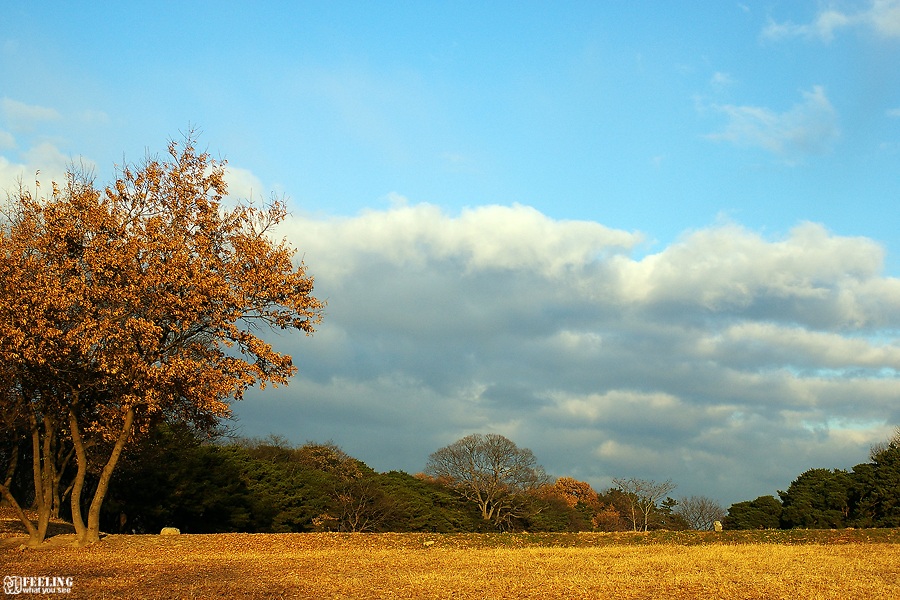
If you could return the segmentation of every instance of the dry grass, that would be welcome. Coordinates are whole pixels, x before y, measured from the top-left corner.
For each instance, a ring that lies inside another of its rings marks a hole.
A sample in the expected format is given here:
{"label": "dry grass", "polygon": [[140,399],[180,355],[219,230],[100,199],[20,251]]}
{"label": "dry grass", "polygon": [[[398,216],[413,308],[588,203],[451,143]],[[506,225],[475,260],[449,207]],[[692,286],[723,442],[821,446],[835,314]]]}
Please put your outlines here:
{"label": "dry grass", "polygon": [[[858,542],[831,544],[701,543],[693,546],[674,543],[633,543],[637,538],[608,534],[544,537],[537,541],[527,535],[505,536],[394,534],[226,534],[167,536],[108,536],[99,544],[82,550],[60,546],[20,551],[11,538],[0,546],[0,576],[71,576],[75,580],[70,598],[607,598],[687,598],[884,599],[900,597],[900,543]],[[561,544],[550,548],[547,540],[555,540]]]}

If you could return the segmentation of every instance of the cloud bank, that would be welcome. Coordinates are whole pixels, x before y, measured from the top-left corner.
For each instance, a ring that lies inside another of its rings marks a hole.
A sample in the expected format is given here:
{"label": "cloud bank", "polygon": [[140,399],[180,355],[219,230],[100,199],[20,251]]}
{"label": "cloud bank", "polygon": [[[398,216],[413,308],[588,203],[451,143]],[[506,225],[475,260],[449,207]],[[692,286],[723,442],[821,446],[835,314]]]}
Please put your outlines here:
{"label": "cloud bank", "polygon": [[551,473],[579,477],[601,488],[617,475],[676,480],[681,494],[706,494],[729,503],[784,489],[797,474],[811,467],[846,467],[866,459],[866,450],[899,423],[900,349],[895,335],[900,319],[900,281],[882,275],[883,249],[870,239],[835,236],[819,224],[802,223],[782,239],[767,239],[734,223],[692,231],[659,252],[636,258],[643,236],[584,221],[556,221],[527,206],[480,206],[450,216],[434,206],[398,203],[386,210],[364,212],[353,218],[292,217],[279,232],[298,248],[315,279],[317,294],[329,302],[322,329],[312,338],[279,338],[274,341],[292,354],[300,372],[289,387],[251,397],[236,408],[247,434],[264,435],[272,430],[297,440],[330,438],[378,469],[420,470],[432,451],[472,432],[496,432],[532,449]]}

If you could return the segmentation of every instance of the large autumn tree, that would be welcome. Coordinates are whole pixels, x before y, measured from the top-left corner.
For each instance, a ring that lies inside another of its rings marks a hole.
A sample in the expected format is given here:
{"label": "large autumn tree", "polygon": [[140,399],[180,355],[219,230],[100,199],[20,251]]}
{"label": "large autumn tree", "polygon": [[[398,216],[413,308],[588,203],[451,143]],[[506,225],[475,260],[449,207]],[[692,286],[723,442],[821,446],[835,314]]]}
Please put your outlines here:
{"label": "large autumn tree", "polygon": [[[312,295],[313,281],[286,241],[274,239],[272,230],[286,215],[284,204],[276,200],[260,207],[249,203],[225,204],[224,164],[198,149],[193,132],[180,143],[170,142],[167,158],[149,157],[139,164],[121,167],[113,184],[99,190],[90,175],[74,170],[45,197],[21,187],[10,196],[0,231],[0,360],[4,382],[3,411],[25,423],[31,443],[38,522],[36,526],[22,516],[30,533],[30,545],[42,542],[57,490],[53,489],[65,445],[75,454],[77,470],[71,489],[72,518],[80,545],[98,541],[100,509],[118,459],[126,443],[162,419],[189,420],[202,428],[230,415],[229,401],[239,400],[248,387],[285,384],[295,371],[290,356],[277,352],[258,335],[269,327],[312,333],[322,314],[323,304]],[[102,466],[85,522],[80,509],[89,454],[103,449]],[[15,505],[6,487],[0,491]]]}

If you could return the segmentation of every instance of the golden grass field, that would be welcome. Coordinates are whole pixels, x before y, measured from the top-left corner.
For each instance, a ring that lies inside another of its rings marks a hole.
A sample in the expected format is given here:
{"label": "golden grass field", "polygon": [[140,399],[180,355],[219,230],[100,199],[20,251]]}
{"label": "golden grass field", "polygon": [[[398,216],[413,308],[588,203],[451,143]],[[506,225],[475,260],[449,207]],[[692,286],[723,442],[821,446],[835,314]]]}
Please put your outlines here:
{"label": "golden grass field", "polygon": [[72,577],[72,591],[63,597],[100,599],[189,598],[601,598],[622,599],[645,598],[900,599],[900,531],[873,532],[846,530],[839,532],[761,532],[614,534],[234,534],[165,536],[153,535],[110,535],[92,547],[77,550],[63,545],[69,536],[56,536],[46,548],[20,550],[21,538],[0,538],[0,577]]}

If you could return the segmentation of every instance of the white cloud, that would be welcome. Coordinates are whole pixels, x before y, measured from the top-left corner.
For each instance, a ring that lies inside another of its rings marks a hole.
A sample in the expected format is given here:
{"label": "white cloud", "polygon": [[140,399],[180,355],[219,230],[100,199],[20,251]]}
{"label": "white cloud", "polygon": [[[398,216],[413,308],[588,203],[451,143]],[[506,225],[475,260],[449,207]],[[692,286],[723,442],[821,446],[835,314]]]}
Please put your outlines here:
{"label": "white cloud", "polygon": [[33,130],[35,124],[40,122],[56,120],[61,118],[60,114],[54,109],[33,105],[28,105],[24,103],[5,97],[0,102],[0,108],[7,124],[15,131],[20,131],[29,132]]}
{"label": "white cloud", "polygon": [[865,13],[865,17],[872,27],[882,35],[886,37],[900,37],[900,1],[896,0],[874,0],[871,9]]}
{"label": "white cloud", "polygon": [[602,459],[625,460],[634,461],[635,459],[642,460],[646,462],[658,460],[658,456],[654,453],[643,448],[621,444],[611,440],[603,443],[596,451],[597,456]]}
{"label": "white cloud", "polygon": [[[804,306],[801,312],[809,310],[811,304],[827,304],[834,323],[860,325],[868,319],[880,319],[880,311],[876,307],[887,301],[892,310],[900,308],[900,298],[891,302],[889,294],[899,291],[897,280],[876,278],[883,261],[883,248],[865,238],[834,237],[821,225],[806,223],[797,226],[785,240],[771,242],[736,225],[724,225],[691,233],[684,240],[637,262],[620,255],[610,260],[621,280],[616,290],[621,302],[658,304],[674,302],[683,305],[695,305],[712,311],[745,309],[765,300],[778,301],[781,310],[787,310],[790,305]],[[857,293],[864,288],[873,305],[869,310],[860,307]]]}
{"label": "white cloud", "polygon": [[676,411],[682,408],[680,401],[675,397],[664,392],[648,393],[637,392],[626,390],[612,390],[603,394],[591,394],[584,396],[569,397],[558,393],[552,395],[560,413],[584,421],[592,422],[603,421],[614,421],[619,419],[624,415],[631,415],[635,418],[645,418],[650,414]]}
{"label": "white cloud", "polygon": [[83,167],[90,171],[97,166],[89,159],[64,154],[57,145],[56,139],[48,136],[39,136],[35,139],[30,136],[39,125],[48,122],[61,120],[61,114],[54,109],[36,105],[30,105],[4,96],[0,101],[0,116],[13,131],[25,134],[24,141],[25,148],[20,149],[16,139],[11,133],[0,129],[0,148],[19,152],[7,152],[4,156],[0,156],[0,193],[9,192],[17,188],[20,182],[27,188],[34,189],[36,179],[44,193],[50,193],[51,182],[61,183],[65,181],[66,171],[74,161],[76,168]]}
{"label": "white cloud", "polygon": [[900,108],[895,108],[897,109],[891,109],[886,111],[886,114],[891,117],[900,117]]}
{"label": "white cloud", "polygon": [[602,336],[593,332],[582,332],[567,330],[564,329],[558,332],[555,337],[555,339],[550,342],[555,346],[557,351],[560,352],[584,355],[594,355],[601,351],[602,345]]}
{"label": "white cloud", "polygon": [[224,177],[227,187],[228,195],[232,198],[240,200],[251,200],[256,201],[261,198],[267,198],[267,192],[260,179],[249,170],[236,167],[226,164]]}
{"label": "white cloud", "polygon": [[16,187],[19,181],[24,178],[25,169],[24,165],[22,165],[10,162],[6,157],[0,155],[0,198],[5,197],[5,193],[13,191]]}
{"label": "white cloud", "polygon": [[815,86],[811,92],[803,92],[803,101],[784,113],[777,113],[767,108],[750,106],[713,105],[713,108],[726,115],[730,119],[724,131],[705,136],[710,140],[731,142],[739,146],[756,146],[783,158],[790,159],[799,155],[827,153],[839,136],[837,124],[837,114],[821,86]]}
{"label": "white cloud", "polygon": [[303,247],[309,261],[318,261],[328,272],[340,274],[349,272],[358,265],[360,260],[374,253],[397,265],[420,269],[432,260],[456,260],[468,271],[490,269],[513,270],[535,270],[545,275],[562,275],[566,270],[581,268],[594,262],[601,255],[630,249],[643,240],[639,234],[610,229],[597,223],[582,221],[555,221],[527,206],[485,206],[464,209],[458,217],[447,216],[437,206],[425,204],[410,206],[399,203],[389,211],[369,210],[354,218],[343,218],[323,221],[305,217],[294,217],[285,224],[285,234],[293,233],[303,240]]}
{"label": "white cloud", "polygon": [[733,78],[728,73],[716,72],[711,79],[710,82],[711,87],[718,92],[722,91],[726,88],[732,86],[735,82]]}
{"label": "white cloud", "polygon": [[863,27],[873,31],[883,37],[900,37],[900,0],[872,0],[864,9],[854,12],[844,12],[831,7],[823,9],[810,24],[798,25],[789,22],[779,23],[771,20],[761,33],[763,37],[775,40],[791,37],[818,38],[827,42],[832,40],[837,30],[852,27]]}
{"label": "white cloud", "polygon": [[[55,181],[61,184],[65,179],[67,167],[72,163],[71,158],[61,153],[56,146],[48,142],[44,142],[30,148],[22,154],[23,163],[13,162],[4,157],[0,156],[0,191],[4,192],[16,189],[20,180],[26,187],[33,188],[35,179],[39,181],[44,189],[49,192],[51,182]],[[90,160],[80,158],[81,163],[89,169],[94,165]]]}
{"label": "white cloud", "polygon": [[848,337],[835,333],[813,331],[800,327],[764,322],[745,322],[728,328],[714,339],[705,340],[701,344],[708,356],[713,357],[728,353],[743,352],[744,356],[756,355],[773,365],[811,366],[820,369],[840,369],[858,367],[895,370],[900,372],[900,346],[892,343],[884,344],[871,341],[863,337]]}

